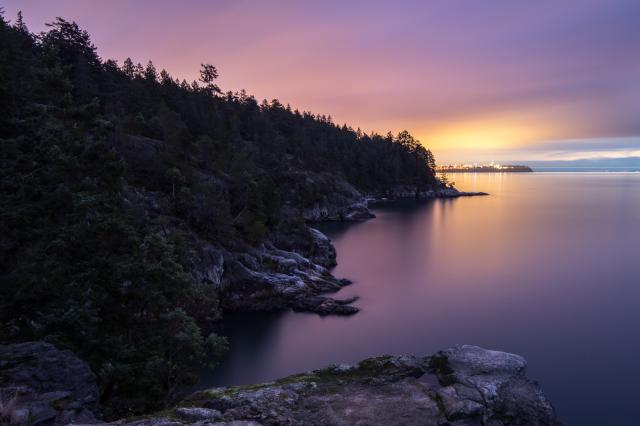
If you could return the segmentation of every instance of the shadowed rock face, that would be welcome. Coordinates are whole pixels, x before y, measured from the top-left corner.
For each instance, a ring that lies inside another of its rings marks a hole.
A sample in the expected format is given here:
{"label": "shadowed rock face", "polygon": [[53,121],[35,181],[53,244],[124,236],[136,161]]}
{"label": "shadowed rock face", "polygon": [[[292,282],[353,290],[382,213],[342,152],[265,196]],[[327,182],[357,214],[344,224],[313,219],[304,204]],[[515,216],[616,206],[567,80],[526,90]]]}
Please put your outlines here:
{"label": "shadowed rock face", "polygon": [[0,405],[9,405],[13,407],[7,417],[17,424],[61,424],[95,422],[95,415],[98,411],[98,389],[95,376],[87,364],[68,351],[60,351],[50,344],[42,342],[29,342],[9,345],[0,345]]}
{"label": "shadowed rock face", "polygon": [[[358,312],[358,308],[349,305],[357,299],[340,300],[321,295],[334,292],[351,283],[347,279],[336,279],[325,267],[294,251],[281,250],[269,243],[264,243],[259,247],[250,249],[241,255],[228,255],[225,261],[225,273],[220,285],[220,294],[223,307],[229,310],[274,310],[290,308],[299,311],[313,312],[322,315],[350,315]],[[335,251],[328,238],[314,229],[314,236],[318,242],[313,254],[317,259],[323,252],[327,262],[335,261]]]}
{"label": "shadowed rock face", "polygon": [[[273,233],[257,247],[238,240],[226,245],[207,239],[193,230],[183,219],[177,216],[169,200],[159,192],[151,191],[128,184],[123,191],[125,204],[162,223],[162,232],[168,235],[178,232],[190,248],[188,255],[184,256],[185,267],[192,273],[195,282],[201,285],[210,285],[217,289],[221,307],[226,310],[275,310],[290,309],[326,315],[351,315],[358,312],[357,306],[353,306],[354,299],[340,300],[326,295],[339,290],[351,282],[333,276],[329,270],[336,265],[336,252],[329,238],[318,230],[305,225],[303,230],[282,229]],[[311,206],[301,209],[299,195],[292,184],[282,188],[286,205],[283,209],[282,219],[302,217],[308,221],[339,221],[352,222],[368,220],[375,217],[368,207],[369,202],[381,202],[409,198],[421,199],[450,198],[483,194],[460,192],[452,188],[422,189],[409,185],[395,187],[381,194],[366,197],[348,183],[331,175],[292,171],[291,179],[303,181],[312,186],[324,188],[327,192]],[[124,157],[132,161],[161,161],[159,154],[163,149],[163,142],[145,138],[132,137],[130,143],[118,147]],[[200,170],[196,178],[202,181],[214,182],[222,188],[226,185],[223,178]],[[143,168],[138,171],[143,175],[149,171]]]}
{"label": "shadowed rock face", "polygon": [[[191,395],[176,407],[157,415],[135,420],[122,420],[111,424],[142,425],[348,425],[352,424],[373,425],[559,425],[554,409],[537,384],[525,376],[526,361],[521,356],[464,345],[452,348],[427,357],[403,356],[385,356],[366,359],[355,365],[340,364],[262,384],[204,390]],[[48,424],[59,425],[71,423],[97,424],[95,415],[98,411],[98,389],[93,374],[87,365],[68,351],[61,351],[42,341],[0,346],[0,397],[3,403],[17,395],[12,419],[20,424]]]}
{"label": "shadowed rock face", "polygon": [[159,416],[123,423],[134,425],[204,424],[225,425],[419,425],[559,425],[554,409],[537,384],[525,376],[526,362],[521,356],[464,345],[452,348],[428,357],[402,356],[388,356],[366,359],[355,365],[338,365],[258,385],[211,389],[199,392],[184,400],[178,407]]}
{"label": "shadowed rock face", "polygon": [[358,308],[350,305],[353,300],[336,300],[325,295],[339,290],[351,281],[334,277],[328,269],[336,265],[336,252],[329,238],[317,230],[305,225],[303,230],[282,230],[256,246],[237,241],[227,247],[217,242],[210,241],[200,236],[174,215],[172,208],[157,193],[127,186],[126,199],[128,203],[146,211],[148,215],[162,217],[163,226],[162,230],[167,236],[177,232],[190,248],[183,258],[187,270],[191,271],[195,284],[214,287],[217,291],[221,305],[225,310],[260,311],[290,309],[317,313],[321,315],[350,315],[358,312]]}

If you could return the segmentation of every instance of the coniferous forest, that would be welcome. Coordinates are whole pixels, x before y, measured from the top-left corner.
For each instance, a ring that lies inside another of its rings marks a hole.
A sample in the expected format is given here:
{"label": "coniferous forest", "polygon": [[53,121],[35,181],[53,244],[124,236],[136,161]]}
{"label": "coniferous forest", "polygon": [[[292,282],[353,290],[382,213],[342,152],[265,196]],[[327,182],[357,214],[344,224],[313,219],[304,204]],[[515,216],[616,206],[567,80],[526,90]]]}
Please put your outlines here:
{"label": "coniferous forest", "polygon": [[193,235],[237,252],[297,232],[305,226],[300,209],[311,206],[345,181],[363,194],[383,192],[400,184],[425,189],[439,187],[433,155],[407,132],[391,135],[368,134],[333,122],[330,116],[301,112],[275,100],[261,102],[244,92],[225,92],[215,83],[219,73],[213,65],[201,65],[199,81],[178,80],[149,62],[145,65],[101,59],[87,32],[74,23],[58,18],[43,33],[32,34],[20,16],[13,20],[0,18],[0,266],[0,342],[44,340],[74,351],[88,361],[98,377],[107,417],[156,409],[171,389],[194,382],[199,363],[214,364],[229,344],[216,327],[224,312],[217,289],[195,276],[190,263]]}

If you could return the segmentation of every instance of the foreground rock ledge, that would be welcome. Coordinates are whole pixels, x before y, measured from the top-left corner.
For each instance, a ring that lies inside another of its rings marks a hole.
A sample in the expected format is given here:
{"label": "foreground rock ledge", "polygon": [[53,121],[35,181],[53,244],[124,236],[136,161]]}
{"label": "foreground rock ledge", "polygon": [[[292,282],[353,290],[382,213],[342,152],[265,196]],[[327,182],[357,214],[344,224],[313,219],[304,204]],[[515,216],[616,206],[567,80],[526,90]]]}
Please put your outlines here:
{"label": "foreground rock ledge", "polygon": [[465,345],[449,349],[428,357],[402,356],[388,356],[366,359],[355,365],[335,365],[324,369],[287,377],[273,382],[255,385],[212,389],[198,392],[185,400],[176,408],[142,419],[116,422],[112,424],[143,425],[291,425],[533,425],[560,425],[553,407],[538,385],[525,376],[526,361],[521,356]]}
{"label": "foreground rock ledge", "polygon": [[52,424],[59,425],[74,423],[94,423],[99,414],[99,391],[96,377],[87,364],[70,351],[61,351],[49,343],[41,342],[27,342],[9,345],[0,345],[0,425]]}

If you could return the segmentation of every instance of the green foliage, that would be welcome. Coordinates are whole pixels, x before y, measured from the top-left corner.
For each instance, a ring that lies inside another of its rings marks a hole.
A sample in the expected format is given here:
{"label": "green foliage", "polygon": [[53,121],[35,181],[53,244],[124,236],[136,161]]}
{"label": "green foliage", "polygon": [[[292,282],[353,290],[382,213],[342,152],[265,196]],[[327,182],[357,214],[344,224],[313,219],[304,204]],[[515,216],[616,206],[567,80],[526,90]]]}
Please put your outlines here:
{"label": "green foliage", "polygon": [[[74,24],[58,19],[47,32],[36,38],[20,26],[13,28],[0,22],[0,66],[3,115],[0,119],[1,266],[0,285],[0,338],[4,340],[44,339],[72,348],[88,360],[99,375],[107,407],[113,414],[156,408],[168,390],[179,384],[194,382],[193,365],[219,355],[227,347],[224,338],[214,335],[204,338],[199,324],[208,324],[219,317],[216,295],[194,284],[191,274],[182,266],[176,244],[157,231],[153,224],[141,222],[122,208],[122,186],[127,177],[126,164],[109,140],[114,137],[113,116],[104,109],[109,102],[101,87],[106,86],[107,78],[88,36]],[[186,181],[179,168],[167,170],[168,191]],[[208,303],[206,314],[196,302]]]}
{"label": "green foliage", "polygon": [[[284,206],[311,205],[328,194],[342,178],[364,191],[381,191],[402,183],[426,187],[440,185],[433,174],[434,156],[406,131],[394,137],[369,134],[333,123],[330,117],[295,111],[276,100],[259,103],[243,91],[223,94],[215,82],[219,72],[212,65],[202,64],[201,84],[175,80],[164,70],[159,74],[150,60],[146,67],[127,59],[120,68],[114,60],[101,61],[86,31],[59,17],[42,34],[32,35],[20,17],[14,26],[0,18],[0,324],[0,340],[46,339],[72,349],[88,360],[101,379],[102,399],[112,415],[157,408],[170,388],[194,381],[193,366],[202,361],[214,363],[228,346],[225,338],[209,332],[221,315],[215,288],[196,281],[190,272],[190,242],[182,235],[194,235],[222,246],[258,244],[272,234],[288,230],[304,240],[302,218],[283,214]],[[325,178],[309,183],[298,177],[310,172]],[[165,231],[166,223],[173,225],[170,234]]]}

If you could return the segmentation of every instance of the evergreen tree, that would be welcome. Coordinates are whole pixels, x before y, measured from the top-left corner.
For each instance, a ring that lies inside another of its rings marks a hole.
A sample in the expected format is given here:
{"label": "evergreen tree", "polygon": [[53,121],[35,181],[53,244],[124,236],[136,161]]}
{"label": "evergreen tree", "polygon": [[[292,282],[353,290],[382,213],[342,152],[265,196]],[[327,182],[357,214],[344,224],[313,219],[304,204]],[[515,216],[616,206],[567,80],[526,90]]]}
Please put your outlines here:
{"label": "evergreen tree", "polygon": [[244,91],[223,94],[216,82],[219,73],[213,65],[202,64],[199,82],[174,81],[164,69],[159,76],[151,60],[145,68],[127,58],[120,69],[114,60],[101,60],[87,32],[59,17],[41,35],[30,34],[20,13],[14,25],[9,25],[0,12],[0,309],[0,341],[44,339],[74,350],[90,362],[101,383],[102,399],[113,415],[154,409],[172,387],[192,381],[194,365],[208,356],[219,355],[227,346],[223,338],[210,332],[221,314],[215,287],[197,281],[190,258],[194,236],[228,249],[260,244],[291,223],[303,223],[291,210],[316,204],[349,182],[362,192],[383,192],[399,185],[412,185],[417,189],[442,186],[434,176],[434,155],[406,131],[383,137],[333,123],[331,116],[293,110],[276,99],[259,103]]}
{"label": "evergreen tree", "polygon": [[22,11],[18,11],[17,14],[16,23],[15,21],[14,27],[20,32],[24,34],[28,34],[29,32],[27,27],[23,20],[23,18]]}
{"label": "evergreen tree", "polygon": [[205,84],[204,88],[209,94],[213,95],[221,93],[220,88],[213,82],[218,78],[218,74],[217,69],[213,65],[207,64],[201,64],[200,77],[200,81]]}
{"label": "evergreen tree", "polygon": [[149,60],[145,68],[144,73],[144,78],[149,81],[153,82],[157,82],[158,76],[156,69],[151,60]]}
{"label": "evergreen tree", "polygon": [[127,57],[124,62],[122,67],[122,71],[129,79],[133,79],[135,75],[135,67],[130,57]]}

